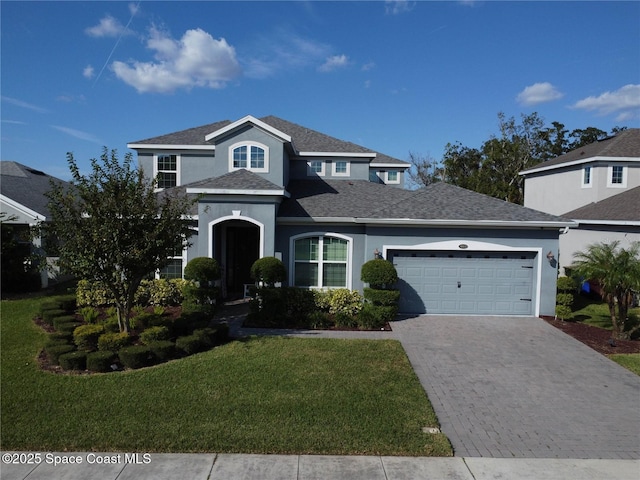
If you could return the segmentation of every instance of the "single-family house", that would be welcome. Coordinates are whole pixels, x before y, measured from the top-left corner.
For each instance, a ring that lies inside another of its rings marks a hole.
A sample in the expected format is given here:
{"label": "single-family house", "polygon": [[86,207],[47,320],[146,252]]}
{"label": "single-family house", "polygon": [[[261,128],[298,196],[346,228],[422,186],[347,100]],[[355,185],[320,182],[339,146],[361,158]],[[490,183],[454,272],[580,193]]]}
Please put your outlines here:
{"label": "single-family house", "polygon": [[[2,222],[7,225],[11,226],[13,238],[18,242],[24,244],[25,248],[35,249],[40,253],[44,253],[43,238],[37,237],[32,239],[29,232],[30,228],[41,222],[45,222],[51,218],[47,205],[49,200],[44,194],[50,190],[52,180],[64,184],[65,182],[36,169],[13,161],[0,161],[0,211],[3,215]],[[41,287],[47,287],[50,279],[57,279],[59,274],[54,265],[54,257],[46,257],[51,268],[41,270]]]}
{"label": "single-family house", "polygon": [[560,217],[519,206],[443,183],[412,191],[402,188],[409,163],[273,116],[258,118],[249,115],[234,121],[227,120],[129,143],[128,147],[136,151],[140,167],[150,177],[157,177],[159,189],[200,196],[192,213],[194,233],[191,247],[177,254],[163,274],[181,276],[185,264],[193,257],[206,256],[216,258],[223,270],[222,288],[227,296],[241,295],[250,280],[249,269],[255,260],[264,256],[277,256],[288,269],[288,284],[305,288],[345,288],[363,290],[360,273],[363,263],[378,256],[393,262],[399,272],[400,310],[404,313],[554,315],[558,239],[560,231],[573,223]]}
{"label": "single-family house", "polygon": [[594,243],[618,241],[623,248],[635,241],[640,241],[640,129],[627,129],[609,137],[574,150],[558,157],[521,172],[525,180],[524,206],[573,220],[577,224],[560,237],[560,267],[567,267],[572,264],[575,253]]}

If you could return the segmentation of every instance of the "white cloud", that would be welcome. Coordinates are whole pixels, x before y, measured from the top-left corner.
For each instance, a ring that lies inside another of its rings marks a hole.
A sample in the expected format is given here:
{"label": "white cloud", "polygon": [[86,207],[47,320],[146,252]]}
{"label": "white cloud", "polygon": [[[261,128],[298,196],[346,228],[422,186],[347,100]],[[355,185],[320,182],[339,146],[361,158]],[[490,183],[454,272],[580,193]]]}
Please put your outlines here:
{"label": "white cloud", "polygon": [[640,115],[640,84],[628,84],[613,92],[607,91],[598,96],[590,96],[575,103],[572,108],[590,111],[595,111],[601,115],[608,115],[614,113],[618,113],[616,120],[621,121],[625,121]]}
{"label": "white cloud", "polygon": [[388,14],[396,15],[404,13],[411,11],[414,7],[416,3],[405,0],[385,0],[385,12]]}
{"label": "white cloud", "polygon": [[146,47],[155,52],[155,62],[132,61],[128,63],[114,61],[111,66],[117,77],[135,88],[140,93],[152,92],[165,93],[172,92],[180,88],[204,87],[209,88],[222,88],[229,81],[237,77],[241,72],[236,56],[234,48],[228,44],[224,38],[216,40],[208,33],[200,29],[187,30],[180,40],[175,40],[165,33],[152,27]]}
{"label": "white cloud", "polygon": [[367,71],[372,70],[376,66],[374,62],[371,62],[364,64],[361,69],[363,71]]}
{"label": "white cloud", "polygon": [[75,138],[87,141],[101,145],[104,145],[98,138],[98,137],[93,134],[74,129],[66,127],[55,125],[51,125],[51,127],[59,131]]}
{"label": "white cloud", "polygon": [[536,83],[530,86],[527,86],[523,91],[519,93],[516,99],[522,105],[530,106],[557,100],[565,95],[549,82],[544,82],[542,83]]}
{"label": "white cloud", "polygon": [[343,54],[344,55],[338,55],[332,56],[327,58],[324,64],[319,67],[318,66],[318,70],[322,72],[329,72],[334,70],[338,68],[344,67],[348,65],[349,61],[347,56]]}
{"label": "white cloud", "polygon": [[10,97],[2,96],[1,99],[3,101],[19,107],[27,109],[40,113],[50,113],[47,109],[16,99]]}
{"label": "white cloud", "polygon": [[83,76],[88,79],[90,79],[94,77],[95,73],[93,66],[89,65],[87,65],[83,70]]}
{"label": "white cloud", "polygon": [[85,33],[90,36],[99,38],[104,37],[113,37],[115,38],[125,34],[129,34],[133,33],[126,28],[119,20],[110,15],[105,15],[96,26],[85,28]]}

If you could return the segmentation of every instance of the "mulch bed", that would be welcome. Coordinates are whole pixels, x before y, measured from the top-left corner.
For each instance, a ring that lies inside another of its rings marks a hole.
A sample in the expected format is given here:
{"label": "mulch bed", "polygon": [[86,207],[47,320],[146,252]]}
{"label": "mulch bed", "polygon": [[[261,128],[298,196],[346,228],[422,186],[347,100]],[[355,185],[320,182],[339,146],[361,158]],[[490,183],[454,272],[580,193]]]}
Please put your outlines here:
{"label": "mulch bed", "polygon": [[636,340],[613,340],[614,346],[610,345],[611,337],[611,331],[578,322],[574,322],[557,320],[553,317],[543,317],[542,318],[551,325],[557,328],[595,350],[604,355],[615,354],[619,354],[640,353],[640,341]]}

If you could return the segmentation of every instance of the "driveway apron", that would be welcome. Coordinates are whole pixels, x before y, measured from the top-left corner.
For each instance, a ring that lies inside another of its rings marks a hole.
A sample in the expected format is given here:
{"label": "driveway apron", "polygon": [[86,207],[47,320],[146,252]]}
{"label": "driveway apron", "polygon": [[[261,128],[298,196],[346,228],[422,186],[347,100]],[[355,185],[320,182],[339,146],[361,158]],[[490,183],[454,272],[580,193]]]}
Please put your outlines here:
{"label": "driveway apron", "polygon": [[441,429],[450,439],[456,456],[473,457],[640,459],[640,378],[622,367],[538,318],[527,317],[441,316],[421,316],[394,322],[393,327],[433,405],[441,424]]}

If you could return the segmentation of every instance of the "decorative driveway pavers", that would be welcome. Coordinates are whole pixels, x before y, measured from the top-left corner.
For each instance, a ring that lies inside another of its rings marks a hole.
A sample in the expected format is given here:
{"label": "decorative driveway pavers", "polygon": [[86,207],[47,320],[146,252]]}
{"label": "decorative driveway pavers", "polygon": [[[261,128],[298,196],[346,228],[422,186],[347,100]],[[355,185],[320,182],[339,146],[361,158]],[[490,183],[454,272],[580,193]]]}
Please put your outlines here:
{"label": "decorative driveway pavers", "polygon": [[402,343],[409,358],[436,411],[443,431],[451,440],[456,456],[472,457],[529,458],[573,458],[640,459],[640,378],[538,318],[528,317],[494,317],[422,316],[393,322],[393,330]]}

